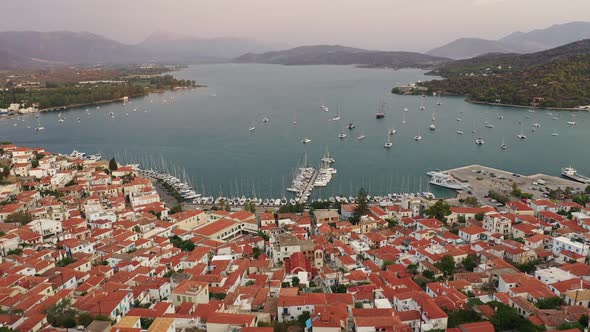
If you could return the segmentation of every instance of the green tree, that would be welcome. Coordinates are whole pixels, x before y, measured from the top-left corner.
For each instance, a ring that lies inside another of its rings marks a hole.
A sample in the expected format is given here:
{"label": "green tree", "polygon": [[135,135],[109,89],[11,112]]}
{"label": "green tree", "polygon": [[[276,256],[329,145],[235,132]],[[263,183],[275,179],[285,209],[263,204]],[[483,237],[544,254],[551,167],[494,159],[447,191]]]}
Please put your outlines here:
{"label": "green tree", "polygon": [[536,332],[542,330],[527,319],[526,319],[519,315],[516,309],[510,307],[500,302],[493,301],[488,303],[491,307],[496,309],[494,314],[490,320],[490,321],[494,326],[497,331],[501,331],[514,330],[524,332]]}
{"label": "green tree", "polygon": [[6,217],[4,221],[4,223],[17,223],[22,225],[26,225],[32,221],[32,217],[28,213],[22,212],[14,212]]}
{"label": "green tree", "polygon": [[170,211],[171,214],[176,214],[174,213],[182,212],[183,210],[183,209],[181,204],[178,204],[174,206]]}
{"label": "green tree", "polygon": [[455,262],[452,256],[448,255],[445,255],[442,259],[434,264],[437,268],[443,272],[446,276],[449,276],[453,274],[455,270]]}
{"label": "green tree", "polygon": [[484,213],[477,213],[474,217],[475,219],[479,221],[483,221],[484,219],[484,215],[485,217]]}
{"label": "green tree", "polygon": [[558,330],[564,330],[577,329],[581,331],[584,331],[584,326],[582,325],[577,321],[572,322],[566,321],[562,321],[558,326]]}
{"label": "green tree", "polygon": [[462,262],[463,267],[468,271],[472,271],[471,272],[477,267],[477,258],[475,255],[471,254],[469,254]]}
{"label": "green tree", "polygon": [[360,188],[357,195],[357,206],[355,210],[355,217],[360,221],[361,216],[365,215],[369,212],[369,208],[367,196],[368,195],[365,189],[364,188]]}
{"label": "green tree", "polygon": [[478,313],[471,309],[462,310],[460,309],[458,310],[454,310],[446,312],[448,316],[448,327],[451,328],[457,327],[462,324],[481,321],[482,320]]}
{"label": "green tree", "polygon": [[450,206],[446,201],[442,200],[438,200],[435,204],[426,209],[424,212],[427,216],[431,218],[435,218],[445,223],[446,223],[446,216],[451,215]]}
{"label": "green tree", "polygon": [[435,275],[433,271],[429,270],[426,270],[422,272],[422,274],[425,278],[432,279],[430,280],[434,279],[434,275]]}
{"label": "green tree", "polygon": [[536,301],[535,304],[539,309],[559,309],[564,303],[563,299],[559,296],[555,296],[555,297],[546,298],[542,298]]}
{"label": "green tree", "polygon": [[303,311],[302,314],[297,317],[297,324],[301,327],[305,327],[306,321],[311,318],[310,313],[311,312],[305,311]]}
{"label": "green tree", "polygon": [[590,195],[590,185],[588,185],[587,187],[586,185],[585,192],[585,193]]}
{"label": "green tree", "polygon": [[479,203],[476,197],[470,196],[466,198],[465,197],[464,202],[465,204],[470,206],[475,207],[479,206]]}
{"label": "green tree", "polygon": [[109,169],[110,171],[114,171],[118,169],[118,165],[114,157],[109,161]]}

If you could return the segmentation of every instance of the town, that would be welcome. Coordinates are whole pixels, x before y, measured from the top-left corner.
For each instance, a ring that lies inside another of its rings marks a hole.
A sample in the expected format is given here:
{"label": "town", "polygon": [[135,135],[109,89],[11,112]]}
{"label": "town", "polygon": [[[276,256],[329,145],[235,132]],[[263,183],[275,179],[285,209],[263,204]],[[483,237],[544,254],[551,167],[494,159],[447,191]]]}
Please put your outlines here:
{"label": "town", "polygon": [[0,331],[192,331],[385,331],[408,332],[435,331],[579,331],[588,327],[590,300],[590,187],[573,193],[570,188],[555,189],[549,198],[529,198],[516,187],[505,205],[484,205],[475,197],[441,200],[424,197],[402,197],[383,207],[369,202],[363,188],[353,203],[327,202],[322,206],[305,205],[301,210],[288,211],[291,205],[263,210],[246,206],[213,206],[204,211],[165,203],[158,182],[142,175],[137,166],[54,153],[38,147],[24,147],[5,142],[0,147]]}

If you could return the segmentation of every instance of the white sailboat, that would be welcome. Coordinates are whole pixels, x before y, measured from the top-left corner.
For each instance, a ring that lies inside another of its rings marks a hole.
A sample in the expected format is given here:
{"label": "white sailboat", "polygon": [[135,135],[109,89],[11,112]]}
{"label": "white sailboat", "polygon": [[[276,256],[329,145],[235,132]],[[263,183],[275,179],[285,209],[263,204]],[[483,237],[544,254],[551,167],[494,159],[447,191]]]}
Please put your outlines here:
{"label": "white sailboat", "polygon": [[425,110],[424,101],[424,97],[422,97],[421,100],[421,104],[419,109],[421,110]]}
{"label": "white sailboat", "polygon": [[557,137],[558,135],[558,133],[554,130],[553,129],[552,135],[553,137]]}
{"label": "white sailboat", "polygon": [[329,112],[328,106],[327,108],[325,105],[322,105],[320,106],[323,111],[325,112]]}
{"label": "white sailboat", "polygon": [[332,119],[332,121],[337,121],[341,119],[341,118],[339,114],[339,105],[337,105],[337,109],[336,116],[335,115]]}
{"label": "white sailboat", "polygon": [[418,130],[418,136],[417,134],[414,138],[415,141],[419,141],[423,138],[422,137],[420,134],[420,130]]}
{"label": "white sailboat", "polygon": [[502,150],[506,150],[507,149],[507,145],[505,144],[504,139],[502,139],[501,148]]}
{"label": "white sailboat", "polygon": [[429,129],[433,131],[436,130],[435,122],[436,120],[435,116],[435,112],[433,110],[432,116],[432,120],[431,120],[432,122],[429,127]]}
{"label": "white sailboat", "polygon": [[250,127],[249,126],[249,131],[254,131],[256,128],[254,124],[254,121]]}
{"label": "white sailboat", "polygon": [[293,124],[297,124],[297,120],[296,113],[295,111],[294,116]]}
{"label": "white sailboat", "polygon": [[574,120],[575,116],[574,114],[571,114],[570,121],[567,122],[568,125],[576,125],[576,121]]}
{"label": "white sailboat", "polygon": [[40,131],[45,129],[45,127],[41,126],[39,117],[37,115],[37,127],[35,127],[35,131]]}
{"label": "white sailboat", "polygon": [[362,140],[367,137],[366,136],[364,133],[364,132],[361,131],[361,133],[357,138],[358,140]]}
{"label": "white sailboat", "polygon": [[402,115],[402,124],[406,124],[406,120],[405,111]]}

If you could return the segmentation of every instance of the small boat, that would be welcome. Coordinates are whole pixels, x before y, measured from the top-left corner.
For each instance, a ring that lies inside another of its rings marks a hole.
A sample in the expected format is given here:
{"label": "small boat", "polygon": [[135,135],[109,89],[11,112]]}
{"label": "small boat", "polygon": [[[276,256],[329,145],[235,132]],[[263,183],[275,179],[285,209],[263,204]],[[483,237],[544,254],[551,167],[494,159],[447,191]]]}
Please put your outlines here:
{"label": "small boat", "polygon": [[45,127],[41,126],[37,127],[35,127],[35,131],[41,131],[45,129]]}
{"label": "small boat", "polygon": [[481,137],[477,139],[476,139],[475,143],[478,145],[483,145],[485,143],[483,139]]}
{"label": "small boat", "polygon": [[523,129],[523,124],[521,121],[521,130],[519,134],[516,136],[520,139],[523,140],[527,138],[525,134],[524,136]]}
{"label": "small boat", "polygon": [[322,105],[320,106],[323,111],[325,112],[329,112],[328,106],[327,108],[325,105]]}
{"label": "small boat", "polygon": [[507,145],[505,143],[503,138],[501,145],[501,149],[503,150],[506,150],[507,149]]}
{"label": "small boat", "polygon": [[338,138],[342,139],[347,137],[347,134],[343,132],[341,132],[338,136]]}
{"label": "small boat", "polygon": [[576,125],[576,122],[574,121],[568,121],[567,124],[570,125]]}
{"label": "small boat", "polygon": [[337,121],[341,119],[340,115],[339,114],[339,105],[337,105],[337,110],[336,115],[330,120],[335,121]]}
{"label": "small boat", "polygon": [[404,112],[408,112],[408,108],[404,108]]}
{"label": "small boat", "polygon": [[552,136],[557,137],[558,135],[559,134],[555,131],[553,131]]}
{"label": "small boat", "polygon": [[381,119],[385,117],[385,114],[383,112],[379,112],[377,113],[376,114],[376,119]]}
{"label": "small boat", "polygon": [[532,124],[533,127],[538,128],[540,127],[540,124],[537,122],[536,122]]}
{"label": "small boat", "polygon": [[359,140],[363,140],[362,139],[366,138],[366,135],[362,134],[356,138]]}
{"label": "small boat", "polygon": [[81,120],[80,118],[77,118],[77,121],[78,123],[82,121]]}
{"label": "small boat", "polygon": [[305,138],[301,141],[304,145],[305,144],[311,143],[311,139],[306,137],[307,138]]}
{"label": "small boat", "polygon": [[462,120],[462,118],[458,117],[456,119],[457,122],[461,122]]}
{"label": "small boat", "polygon": [[456,133],[460,135],[463,135],[465,133],[463,131],[457,130]]}
{"label": "small boat", "polygon": [[414,137],[415,142],[416,141],[420,141],[422,138],[422,136],[418,135]]}
{"label": "small boat", "polygon": [[488,123],[484,126],[487,128],[494,128],[493,124]]}
{"label": "small boat", "polygon": [[436,127],[434,123],[432,124],[430,124],[429,129],[432,131],[436,130]]}
{"label": "small boat", "polygon": [[249,126],[249,131],[253,131],[257,128],[253,126],[252,126],[250,128]]}
{"label": "small boat", "polygon": [[263,123],[265,123],[269,122],[269,118],[265,116],[262,120]]}
{"label": "small boat", "polygon": [[388,135],[392,135],[396,134],[396,130],[394,129],[390,129],[388,133],[390,134]]}
{"label": "small boat", "polygon": [[355,128],[356,126],[355,124],[351,123],[349,123],[347,127],[350,131],[351,130]]}
{"label": "small boat", "polygon": [[504,118],[502,115],[498,115],[497,118],[497,119],[501,119],[500,120]]}

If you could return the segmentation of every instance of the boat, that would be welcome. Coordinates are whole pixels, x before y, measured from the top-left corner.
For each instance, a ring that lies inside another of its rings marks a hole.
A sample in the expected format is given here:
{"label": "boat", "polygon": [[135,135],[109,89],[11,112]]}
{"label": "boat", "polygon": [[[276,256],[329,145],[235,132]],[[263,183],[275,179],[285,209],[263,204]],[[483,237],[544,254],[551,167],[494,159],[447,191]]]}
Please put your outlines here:
{"label": "boat", "polygon": [[531,113],[535,113],[535,110],[529,109],[528,112]]}
{"label": "boat", "polygon": [[433,131],[437,129],[436,128],[435,124],[430,124],[429,127],[429,129]]}
{"label": "boat", "polygon": [[493,124],[488,123],[488,124],[485,125],[486,128],[494,128]]}
{"label": "boat", "polygon": [[350,131],[351,130],[355,128],[356,126],[355,124],[351,123],[349,123],[347,127]]}
{"label": "boat", "polygon": [[404,110],[404,112],[408,112],[408,108],[404,108],[403,112]]}
{"label": "boat", "polygon": [[521,121],[521,130],[519,134],[516,136],[520,139],[523,140],[527,138],[527,137],[528,136],[524,135],[523,130],[523,124]]}
{"label": "boat", "polygon": [[269,122],[269,119],[266,115],[262,120],[263,123],[265,123]]}
{"label": "boat", "polygon": [[421,110],[425,110],[424,101],[423,101],[424,99],[424,95],[421,99],[421,104],[419,108]]}
{"label": "boat", "polygon": [[504,139],[502,139],[501,148],[502,150],[506,150],[507,149],[507,145],[505,144]]}
{"label": "boat", "polygon": [[422,136],[418,135],[417,134],[414,138],[415,141],[420,141],[422,138]]}
{"label": "boat", "polygon": [[305,138],[301,141],[303,144],[311,143],[311,139],[307,137]]}
{"label": "boat", "polygon": [[574,181],[586,184],[590,184],[590,177],[585,176],[577,174],[577,170],[573,168],[570,166],[571,167],[566,167],[561,169],[561,175],[565,177]]}
{"label": "boat", "polygon": [[41,131],[45,129],[45,127],[41,126],[39,117],[38,116],[37,114],[37,127],[35,127],[35,131]]}
{"label": "boat", "polygon": [[343,132],[341,132],[338,136],[338,138],[342,139],[347,137],[347,134]]}
{"label": "boat", "polygon": [[251,126],[250,128],[249,126],[249,131],[253,131],[257,128],[255,126]]}
{"label": "boat", "polygon": [[341,119],[341,118],[339,114],[339,105],[337,105],[337,109],[336,116],[335,115],[332,119],[332,121],[337,121]]}
{"label": "boat", "polygon": [[433,131],[436,130],[435,122],[436,120],[435,113],[433,110],[432,116],[432,120],[431,121],[433,122],[429,125],[429,129]]}
{"label": "boat", "polygon": [[458,130],[455,132],[459,135],[463,135],[465,133],[462,131]]}
{"label": "boat", "polygon": [[407,114],[403,113],[402,116],[402,124],[406,124],[406,116],[405,115]]}
{"label": "boat", "polygon": [[477,139],[476,139],[475,143],[478,145],[483,145],[485,142],[481,137]]}
{"label": "boat", "polygon": [[376,114],[376,119],[381,119],[385,117],[385,114],[383,112],[379,112],[377,113]]}
{"label": "boat", "polygon": [[322,105],[320,106],[323,111],[325,112],[329,112],[328,106],[327,108],[325,105]]}
{"label": "boat", "polygon": [[58,123],[63,123],[64,121],[63,117],[62,119],[61,117],[58,121]]}
{"label": "boat", "polygon": [[570,119],[571,120],[566,123],[569,125],[576,125],[576,121],[574,120],[575,116],[576,115],[572,114]]}
{"label": "boat", "polygon": [[558,135],[558,134],[555,130],[552,132],[552,136],[557,137]]}
{"label": "boat", "polygon": [[431,178],[429,183],[438,186],[450,189],[457,190],[462,190],[469,189],[469,187],[457,180],[451,175],[446,173],[440,172],[428,172],[427,174],[432,177]]}
{"label": "boat", "polygon": [[394,129],[390,129],[388,133],[390,134],[388,135],[392,135],[396,134],[397,131]]}
{"label": "boat", "polygon": [[458,117],[456,119],[457,122],[461,122],[462,120],[462,118]]}
{"label": "boat", "polygon": [[390,135],[386,135],[388,136],[388,140],[387,141],[384,145],[385,146],[383,147],[388,149],[392,147],[393,145],[391,141],[391,137]]}
{"label": "boat", "polygon": [[498,115],[497,118],[497,119],[501,119],[500,120],[504,118],[502,115]]}
{"label": "boat", "polygon": [[532,124],[533,127],[538,128],[540,127],[540,124],[537,122],[536,122]]}
{"label": "boat", "polygon": [[364,140],[362,139],[366,138],[366,135],[362,134],[356,138],[359,140]]}
{"label": "boat", "polygon": [[297,124],[296,112],[295,114],[294,112],[294,119],[292,123],[295,124]]}

